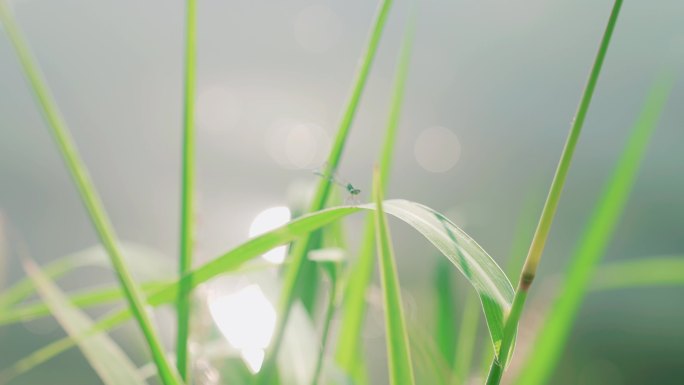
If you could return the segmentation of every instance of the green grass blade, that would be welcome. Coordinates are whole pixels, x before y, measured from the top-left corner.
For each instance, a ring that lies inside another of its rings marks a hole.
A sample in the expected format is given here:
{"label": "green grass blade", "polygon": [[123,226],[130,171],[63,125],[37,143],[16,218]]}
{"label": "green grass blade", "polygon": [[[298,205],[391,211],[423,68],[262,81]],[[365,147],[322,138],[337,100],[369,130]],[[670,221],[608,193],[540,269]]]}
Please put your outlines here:
{"label": "green grass blade", "polygon": [[584,234],[571,260],[571,264],[560,293],[542,329],[538,334],[532,353],[526,362],[518,383],[528,385],[542,384],[547,381],[559,359],[580,305],[585,295],[593,274],[600,259],[604,254],[633,186],[648,144],[674,83],[669,75],[657,81],[650,93],[619,160],[592,215]]}
{"label": "green grass blade", "polygon": [[[170,278],[167,259],[161,254],[152,249],[136,244],[128,242],[121,242],[121,246],[134,276],[146,280],[162,280]],[[55,280],[67,274],[74,272],[83,267],[97,267],[112,268],[105,250],[99,245],[57,259],[45,265],[42,270],[51,280]],[[35,293],[35,287],[31,278],[25,277],[0,294],[0,309],[5,309],[0,315],[0,319],[5,319],[7,314],[2,313],[13,311],[13,306],[21,302]]]}
{"label": "green grass blade", "polygon": [[[194,176],[195,144],[194,109],[196,89],[196,0],[186,0],[186,34],[184,88],[183,147],[181,190],[180,249],[179,268],[179,276],[183,276],[192,269],[193,235],[193,216]],[[190,326],[190,294],[191,288],[189,284],[183,284],[178,292],[177,309],[176,367],[183,381],[189,382],[188,342]]]}
{"label": "green grass blade", "polygon": [[[3,313],[8,311],[10,307],[22,301],[35,293],[35,286],[32,280],[28,277],[19,281],[9,288],[0,294],[0,309],[3,309]],[[81,266],[88,265],[89,261],[85,260],[79,255],[71,255],[59,259],[47,265],[43,271],[52,281]]]}
{"label": "green grass blade", "polygon": [[374,192],[377,209],[375,213],[375,221],[378,261],[380,273],[383,298],[385,321],[385,336],[387,347],[390,385],[411,385],[415,383],[405,323],[395,259],[390,238],[386,215],[383,210],[379,171],[375,171],[374,180]]}
{"label": "green grass blade", "polygon": [[[362,95],[374,59],[391,6],[393,0],[381,0],[379,9],[373,24],[370,36],[357,73],[351,93],[337,131],[336,136],[327,159],[326,168],[327,175],[331,175],[337,170],[348,135]],[[294,301],[297,286],[311,241],[311,236],[307,236],[294,245],[290,257],[291,263],[286,272],[281,296],[279,318],[271,349],[268,355],[260,376],[262,383],[266,385],[273,374],[278,350],[281,343],[291,307]],[[331,187],[331,181],[327,178],[320,178],[310,209],[311,212],[321,210],[328,198]]]}
{"label": "green grass blade", "polygon": [[[124,353],[105,333],[79,340],[79,347],[88,361],[105,385],[142,385],[147,383],[138,375],[137,369]],[[65,330],[71,336],[76,336],[92,328],[94,324],[87,315],[71,305],[68,299],[61,291],[40,269],[33,261],[26,259],[24,263],[24,268],[34,282],[40,295],[48,305],[52,313]]]}
{"label": "green grass blade", "polygon": [[[364,366],[359,364],[363,357],[361,343],[362,330],[366,307],[366,292],[371,282],[374,265],[375,232],[373,218],[369,216],[365,223],[363,237],[357,261],[351,272],[345,292],[343,308],[343,318],[341,324],[336,353],[336,360],[341,369],[359,383],[365,375],[358,369]],[[384,195],[388,184],[395,144],[403,103],[415,31],[415,11],[407,26],[404,36],[396,71],[387,125],[379,162],[381,173],[381,188]]]}
{"label": "green grass blade", "polygon": [[500,381],[513,347],[519,321],[525,304],[529,289],[534,279],[556,211],[575,150],[593,95],[618,17],[622,4],[622,0],[616,0],[613,7],[583,94],[581,99],[555,174],[536,230],[525,261],[511,311],[506,321],[506,327],[500,353],[492,363],[486,385],[498,385]]}
{"label": "green grass blade", "polygon": [[164,354],[163,348],[149,316],[146,312],[144,298],[129,272],[120,249],[112,226],[107,216],[101,201],[71,138],[66,125],[56,105],[25,41],[5,1],[0,1],[0,19],[15,49],[24,72],[64,160],[71,174],[99,238],[109,255],[120,282],[126,293],[129,305],[144,335],[158,369],[159,374],[165,384],[180,384],[177,374],[168,361]]}
{"label": "green grass blade", "polygon": [[[513,297],[513,289],[506,276],[487,253],[468,235],[442,215],[426,206],[405,200],[388,200],[383,204],[384,212],[405,222],[425,237],[461,271],[478,293],[482,301],[489,330],[495,346],[499,345],[503,330],[503,316],[509,308]],[[280,245],[286,244],[300,238],[321,227],[360,211],[371,211],[376,209],[374,203],[356,206],[343,206],[327,209],[300,217],[287,224],[249,240],[228,252],[197,268],[179,281],[187,280],[192,288],[213,278],[236,270],[248,261],[257,257]],[[177,296],[178,282],[165,287],[150,295],[147,302],[153,306],[172,302]],[[98,322],[91,333],[109,329],[131,317],[130,309],[125,309]],[[36,353],[31,360],[35,362],[35,357],[51,358],[43,353]]]}
{"label": "green grass blade", "polygon": [[453,358],[453,375],[450,384],[455,385],[468,383],[469,372],[473,357],[478,325],[480,318],[476,296],[472,292],[468,294],[462,309],[462,315],[456,341],[455,354]]}
{"label": "green grass blade", "polygon": [[[457,339],[457,335],[455,325],[457,324],[456,317],[457,313],[456,306],[458,301],[454,293],[455,283],[452,274],[452,267],[450,262],[444,259],[440,259],[435,269],[434,288],[434,298],[436,298],[436,306],[434,340],[441,355],[441,360],[450,365],[453,363]],[[475,313],[478,314],[477,304],[475,304]]]}
{"label": "green grass blade", "polygon": [[363,361],[363,350],[361,346],[362,332],[366,308],[366,293],[372,279],[374,267],[375,231],[372,216],[367,216],[365,223],[363,236],[358,256],[349,276],[344,297],[342,317],[336,351],[336,361],[340,368],[357,382],[366,375],[359,368],[359,363]]}
{"label": "green grass blade", "polygon": [[643,258],[614,262],[600,266],[598,266],[589,289],[593,291],[628,289],[647,287],[672,286],[679,286],[684,284],[684,256],[675,256],[671,257],[657,257]]}
{"label": "green grass blade", "polygon": [[[68,296],[70,303],[74,306],[81,309],[118,302],[125,299],[125,295],[122,288],[118,287],[96,288],[79,293],[76,293]],[[42,302],[31,303],[26,305],[13,307],[5,310],[0,314],[0,326],[4,326],[20,322],[24,322],[49,316],[52,313],[46,303]],[[155,293],[162,289],[169,290],[169,285],[176,285],[175,283],[165,282],[150,282],[141,284],[141,289],[147,294]],[[49,277],[46,271],[42,273]]]}

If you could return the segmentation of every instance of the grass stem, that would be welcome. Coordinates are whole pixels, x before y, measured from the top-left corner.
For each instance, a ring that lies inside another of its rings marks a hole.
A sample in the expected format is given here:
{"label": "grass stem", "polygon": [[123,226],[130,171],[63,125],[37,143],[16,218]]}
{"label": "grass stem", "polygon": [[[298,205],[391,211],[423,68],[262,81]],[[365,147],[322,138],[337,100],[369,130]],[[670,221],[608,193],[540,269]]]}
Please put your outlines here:
{"label": "grass stem", "polygon": [[520,316],[526,300],[529,288],[535,278],[536,272],[557,208],[578,139],[582,129],[610,42],[623,0],[615,0],[609,19],[584,91],[573,123],[564,148],[548,195],[523,268],[510,313],[507,319],[502,343],[498,359],[493,360],[487,382],[488,385],[495,385],[499,384],[515,336]]}
{"label": "grass stem", "polygon": [[0,0],[0,20],[15,49],[25,74],[68,169],[71,175],[92,223],[103,245],[109,256],[120,283],[124,291],[130,309],[139,324],[150,350],[163,384],[168,385],[181,383],[176,371],[169,363],[146,308],[146,302],[141,291],[133,279],[124,261],[115,232],[83,162],[69,133],[67,126],[25,41],[5,1]]}
{"label": "grass stem", "polygon": [[[193,227],[194,217],[193,202],[195,179],[194,171],[195,147],[194,110],[196,87],[196,0],[187,0],[186,5],[185,67],[184,80],[184,102],[182,160],[181,198],[180,243],[179,268],[179,276],[183,277],[192,269],[193,239],[194,231]],[[177,301],[177,336],[176,340],[177,370],[184,381],[189,382],[189,359],[188,344],[190,325],[190,302],[191,282],[182,279]]]}

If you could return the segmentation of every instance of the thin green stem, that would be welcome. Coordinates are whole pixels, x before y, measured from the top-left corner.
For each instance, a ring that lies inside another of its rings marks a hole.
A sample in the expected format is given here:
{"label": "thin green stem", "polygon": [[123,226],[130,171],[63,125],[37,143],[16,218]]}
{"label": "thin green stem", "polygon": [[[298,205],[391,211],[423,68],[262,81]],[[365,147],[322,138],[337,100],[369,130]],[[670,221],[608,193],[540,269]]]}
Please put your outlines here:
{"label": "thin green stem", "polygon": [[613,7],[590,74],[573,123],[564,148],[545,204],[523,268],[511,311],[507,319],[502,343],[498,359],[493,360],[487,382],[488,385],[499,384],[515,336],[519,319],[523,309],[529,288],[535,278],[536,272],[556,211],[578,139],[580,135],[612,36],[623,0],[616,0]]}
{"label": "thin green stem", "polygon": [[[187,0],[186,7],[185,67],[183,135],[183,148],[181,194],[180,252],[179,265],[179,277],[186,275],[192,268],[193,240],[193,200],[195,180],[194,170],[195,148],[194,109],[196,86],[196,0]],[[177,306],[177,337],[176,341],[177,369],[184,381],[189,382],[189,375],[188,342],[190,326],[190,304],[191,282],[183,280],[178,293]]]}
{"label": "thin green stem", "polygon": [[[674,80],[670,73],[665,73],[655,83],[634,126],[621,155],[611,176],[608,180],[575,251],[572,255],[571,262],[565,271],[565,276],[559,293],[543,325],[537,333],[532,354],[527,358],[518,382],[527,385],[536,385],[546,383],[561,356],[575,318],[583,299],[591,287],[591,279],[597,271],[599,262],[604,255],[627,202],[637,177],[639,168],[659,118],[674,84]],[[657,265],[641,266],[640,275],[646,277],[653,272]]]}
{"label": "thin green stem", "polygon": [[64,121],[26,43],[7,6],[4,1],[0,1],[0,19],[15,49],[31,88],[40,106],[63,158],[71,174],[92,223],[102,243],[110,258],[115,271],[128,301],[129,307],[136,319],[146,339],[163,383],[167,385],[181,383],[176,372],[166,359],[163,348],[151,321],[150,317],[145,308],[146,303],[141,291],[134,281],[124,261],[116,235],[97,192],[78,153]]}
{"label": "thin green stem", "polygon": [[312,378],[311,385],[317,385],[319,381],[325,358],[332,320],[334,315],[337,302],[338,282],[337,278],[339,266],[338,263],[333,262],[328,268],[330,281],[330,288],[328,302],[325,316],[320,348],[313,377]]}
{"label": "thin green stem", "polygon": [[[326,165],[325,175],[331,175],[337,170],[353,120],[355,116],[380,40],[384,26],[388,17],[391,6],[393,0],[382,0],[369,37],[368,43],[355,79],[353,88],[338,128]],[[260,377],[263,384],[268,384],[271,380],[275,365],[275,361],[284,336],[284,331],[295,296],[296,289],[312,236],[311,233],[295,244],[290,256],[291,264],[287,270],[281,295],[279,319],[275,334],[272,348],[268,355]],[[319,210],[323,208],[330,192],[332,182],[327,178],[320,178],[310,209],[311,212]]]}

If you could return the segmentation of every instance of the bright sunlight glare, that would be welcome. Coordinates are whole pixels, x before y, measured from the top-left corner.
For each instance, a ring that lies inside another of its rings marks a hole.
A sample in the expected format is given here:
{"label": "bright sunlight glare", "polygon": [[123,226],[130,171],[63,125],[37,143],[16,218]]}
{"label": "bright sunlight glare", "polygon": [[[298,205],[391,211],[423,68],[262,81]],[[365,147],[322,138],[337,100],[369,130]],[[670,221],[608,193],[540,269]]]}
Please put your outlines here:
{"label": "bright sunlight glare", "polygon": [[[289,222],[291,218],[291,214],[289,208],[282,206],[277,206],[265,210],[258,214],[252,222],[249,231],[249,236],[253,237],[274,229]],[[275,264],[282,264],[285,258],[287,250],[287,246],[283,245],[284,246],[277,247],[262,255],[263,258],[268,261]]]}
{"label": "bright sunlight glare", "polygon": [[209,301],[209,307],[210,313],[220,331],[228,341],[231,346],[239,350],[242,358],[254,374],[260,370],[264,357],[264,351],[270,342],[273,334],[276,322],[276,313],[273,306],[258,285],[252,284],[230,294],[213,296]]}

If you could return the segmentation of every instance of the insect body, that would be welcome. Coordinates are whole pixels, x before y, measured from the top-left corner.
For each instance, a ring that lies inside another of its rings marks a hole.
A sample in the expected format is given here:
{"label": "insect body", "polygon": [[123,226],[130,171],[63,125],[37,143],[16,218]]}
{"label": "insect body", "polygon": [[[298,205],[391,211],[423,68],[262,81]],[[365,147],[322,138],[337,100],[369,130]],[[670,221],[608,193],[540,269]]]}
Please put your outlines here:
{"label": "insect body", "polygon": [[318,170],[314,172],[315,174],[330,181],[335,184],[345,189],[349,194],[349,200],[353,202],[357,200],[361,190],[356,187],[350,183],[340,178],[336,174],[330,175],[324,172]]}

